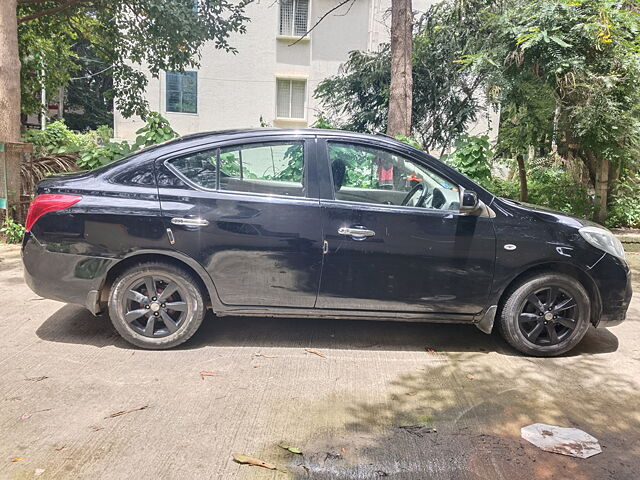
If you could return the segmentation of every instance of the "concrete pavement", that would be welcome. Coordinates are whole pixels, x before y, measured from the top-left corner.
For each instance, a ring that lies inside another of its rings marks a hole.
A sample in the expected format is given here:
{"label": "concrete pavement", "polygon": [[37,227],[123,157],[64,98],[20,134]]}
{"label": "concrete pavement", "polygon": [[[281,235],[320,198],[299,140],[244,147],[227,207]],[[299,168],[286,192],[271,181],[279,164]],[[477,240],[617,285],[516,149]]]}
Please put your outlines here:
{"label": "concrete pavement", "polygon": [[[640,466],[640,301],[635,297],[626,323],[609,330],[591,330],[578,348],[565,357],[553,359],[526,358],[513,351],[496,335],[488,336],[469,326],[352,321],[208,318],[194,338],[181,348],[160,352],[135,349],[119,338],[107,317],[94,318],[84,309],[38,298],[23,282],[18,248],[0,244],[0,479],[96,479],[435,479],[637,479]],[[538,422],[581,428],[599,439],[604,452],[585,461],[544,452],[520,439],[520,426]],[[273,464],[277,471],[234,463],[232,453],[244,453]],[[303,455],[295,455],[277,446],[281,442],[302,449]],[[640,267],[640,253],[631,253],[631,261]],[[147,407],[111,418],[112,413]],[[314,349],[327,357],[321,357],[304,349]]]}

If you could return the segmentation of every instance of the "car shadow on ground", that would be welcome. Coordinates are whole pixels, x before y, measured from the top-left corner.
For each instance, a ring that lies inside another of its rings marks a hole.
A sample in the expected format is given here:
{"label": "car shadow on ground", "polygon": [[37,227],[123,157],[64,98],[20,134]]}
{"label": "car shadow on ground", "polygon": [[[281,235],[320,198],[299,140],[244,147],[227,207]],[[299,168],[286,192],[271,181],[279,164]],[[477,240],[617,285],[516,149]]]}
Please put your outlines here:
{"label": "car shadow on ground", "polygon": [[[178,349],[195,349],[209,347],[249,347],[263,349],[285,347],[307,347],[333,349],[399,351],[423,351],[430,349],[442,352],[496,352],[506,355],[521,355],[506,344],[498,334],[486,335],[472,325],[420,323],[354,320],[269,318],[263,317],[215,317],[209,312],[197,334]],[[135,348],[122,339],[113,327],[107,315],[96,317],[80,306],[65,305],[44,321],[37,331],[38,337],[44,341],[92,345],[100,347],[111,346],[128,349]],[[591,328],[581,343],[568,356],[597,354],[615,352],[618,347],[618,338],[608,330]]]}

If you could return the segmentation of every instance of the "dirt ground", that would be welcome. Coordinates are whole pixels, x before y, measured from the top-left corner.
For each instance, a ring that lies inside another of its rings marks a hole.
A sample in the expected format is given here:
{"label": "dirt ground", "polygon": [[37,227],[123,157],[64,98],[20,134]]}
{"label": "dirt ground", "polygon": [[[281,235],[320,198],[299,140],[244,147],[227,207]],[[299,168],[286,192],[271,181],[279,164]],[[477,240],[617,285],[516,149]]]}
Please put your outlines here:
{"label": "dirt ground", "polygon": [[[107,317],[96,318],[81,308],[39,298],[23,283],[19,249],[0,245],[0,478],[201,479],[515,479],[636,479],[640,476],[640,311],[640,300],[635,297],[626,323],[608,330],[591,330],[576,351],[559,359],[526,358],[513,351],[496,335],[486,335],[471,326],[412,324],[356,321],[253,319],[208,319],[194,338],[181,348],[169,351],[146,351],[133,348],[119,338]],[[537,422],[581,428],[599,439],[604,452],[585,461],[542,451],[520,438],[520,427]],[[274,465],[277,471],[234,463],[232,453],[245,453]],[[277,446],[282,442],[303,450],[300,456]],[[640,268],[640,253],[629,254],[631,262]],[[146,408],[111,417],[114,413],[142,407]],[[304,350],[313,348],[325,357]]]}

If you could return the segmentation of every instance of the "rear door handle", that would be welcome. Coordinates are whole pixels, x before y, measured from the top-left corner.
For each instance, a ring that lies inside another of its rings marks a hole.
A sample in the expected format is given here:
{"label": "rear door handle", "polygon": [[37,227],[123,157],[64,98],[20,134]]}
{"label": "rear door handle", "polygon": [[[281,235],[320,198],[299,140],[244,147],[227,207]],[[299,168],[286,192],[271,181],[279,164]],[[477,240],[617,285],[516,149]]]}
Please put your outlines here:
{"label": "rear door handle", "polygon": [[209,221],[205,219],[199,218],[192,218],[176,217],[171,219],[171,223],[175,225],[187,226],[196,227],[201,227],[209,225]]}
{"label": "rear door handle", "polygon": [[338,234],[347,236],[351,236],[355,240],[363,240],[367,238],[375,235],[375,231],[367,229],[363,227],[358,226],[353,228],[345,227],[340,227],[338,230]]}

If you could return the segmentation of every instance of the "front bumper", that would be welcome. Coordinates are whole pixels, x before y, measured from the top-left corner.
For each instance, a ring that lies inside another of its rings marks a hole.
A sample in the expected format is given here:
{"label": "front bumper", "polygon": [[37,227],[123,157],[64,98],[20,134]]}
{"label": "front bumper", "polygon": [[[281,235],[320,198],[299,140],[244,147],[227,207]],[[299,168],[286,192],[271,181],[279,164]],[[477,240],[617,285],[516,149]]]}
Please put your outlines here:
{"label": "front bumper", "polygon": [[599,319],[594,325],[598,327],[611,327],[620,324],[625,320],[627,311],[632,297],[632,290],[631,273],[629,268],[625,261],[619,259],[607,253],[603,258],[592,267],[590,273],[595,282],[600,294],[601,308],[601,314]]}
{"label": "front bumper", "polygon": [[22,246],[22,258],[24,266],[24,279],[28,286],[39,296],[67,303],[77,304],[87,307],[93,313],[97,313],[96,306],[98,293],[102,285],[108,269],[115,260],[107,258],[83,255],[76,253],[63,253],[56,250],[57,244],[43,245],[31,234],[26,233]]}

